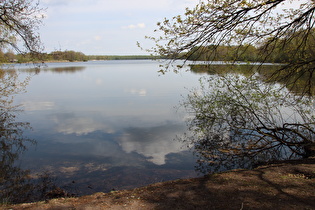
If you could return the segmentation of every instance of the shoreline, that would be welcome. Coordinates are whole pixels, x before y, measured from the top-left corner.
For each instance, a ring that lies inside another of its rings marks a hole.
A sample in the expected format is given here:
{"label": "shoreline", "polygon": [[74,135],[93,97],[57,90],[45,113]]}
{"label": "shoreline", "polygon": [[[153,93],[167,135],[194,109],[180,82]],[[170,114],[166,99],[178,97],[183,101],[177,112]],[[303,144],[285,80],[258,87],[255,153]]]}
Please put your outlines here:
{"label": "shoreline", "polygon": [[0,206],[0,209],[205,209],[211,207],[214,209],[314,209],[315,203],[315,158],[308,158],[308,159],[285,161],[263,165],[251,170],[246,170],[240,169],[208,175],[198,178],[182,179],[171,181],[157,183],[143,187],[127,190],[115,191],[108,193],[104,193],[100,192],[95,194],[80,197],[64,198],[59,198],[41,202],[12,205],[6,205]]}

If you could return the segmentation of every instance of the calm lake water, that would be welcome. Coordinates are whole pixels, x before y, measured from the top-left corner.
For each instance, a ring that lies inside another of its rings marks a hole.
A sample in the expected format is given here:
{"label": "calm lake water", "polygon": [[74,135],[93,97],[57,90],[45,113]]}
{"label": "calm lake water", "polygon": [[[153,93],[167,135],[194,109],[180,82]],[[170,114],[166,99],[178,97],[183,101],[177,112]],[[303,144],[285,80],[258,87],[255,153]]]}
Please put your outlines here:
{"label": "calm lake water", "polygon": [[24,131],[24,135],[35,140],[36,144],[28,146],[27,151],[20,155],[18,164],[21,168],[30,170],[33,175],[40,173],[50,173],[57,185],[78,195],[137,187],[157,182],[182,178],[194,177],[198,174],[194,171],[195,159],[191,151],[175,138],[186,133],[185,117],[188,115],[183,111],[175,108],[192,87],[198,86],[201,75],[183,71],[179,74],[169,73],[162,75],[158,73],[160,62],[140,59],[139,61],[94,61],[78,63],[51,63],[40,70],[29,72],[18,66],[21,71],[19,77],[24,78],[31,74],[29,83],[26,88],[26,93],[20,94],[15,97],[15,104],[22,104],[24,111],[18,115],[18,121],[29,122],[32,129]]}

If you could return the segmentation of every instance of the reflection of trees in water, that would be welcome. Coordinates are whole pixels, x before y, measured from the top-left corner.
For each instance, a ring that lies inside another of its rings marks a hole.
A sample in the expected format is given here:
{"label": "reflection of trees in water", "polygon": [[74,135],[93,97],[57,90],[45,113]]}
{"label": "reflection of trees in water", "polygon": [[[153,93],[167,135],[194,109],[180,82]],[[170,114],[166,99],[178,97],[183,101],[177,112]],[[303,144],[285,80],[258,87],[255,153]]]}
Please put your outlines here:
{"label": "reflection of trees in water", "polygon": [[71,66],[67,67],[63,67],[47,68],[38,68],[34,70],[37,74],[41,72],[42,71],[50,71],[56,73],[75,73],[83,71],[86,67],[82,66]]}
{"label": "reflection of trees in water", "polygon": [[[205,73],[211,75],[224,75],[228,73],[236,73],[241,74],[245,76],[249,76],[256,72],[259,66],[251,65],[228,65],[223,64],[221,65],[210,64],[208,65],[190,65],[190,70],[194,73],[198,74],[199,73]],[[260,68],[266,68],[270,69],[270,66],[260,66]]]}
{"label": "reflection of trees in water", "polygon": [[[257,73],[260,75],[262,80],[269,83],[276,83],[282,84],[286,87],[291,91],[300,94],[315,95],[315,76],[312,72],[308,71],[303,71],[297,67],[292,67],[284,65],[214,65],[191,65],[190,70],[194,73],[206,73],[210,75],[224,75],[228,73],[236,73],[241,74],[247,77]],[[285,67],[290,68],[290,71],[285,71],[283,70]]]}
{"label": "reflection of trees in water", "polygon": [[[26,72],[38,74],[41,72],[46,72],[48,71],[56,73],[61,73],[59,74],[66,73],[70,73],[68,74],[80,72],[85,70],[87,68],[84,66],[77,66],[53,67],[48,67],[44,65],[46,64],[41,64],[36,68],[29,68],[21,69],[18,71],[25,72]],[[9,69],[14,72],[16,70],[13,68]],[[17,67],[18,69],[18,66]]]}
{"label": "reflection of trees in water", "polygon": [[[284,85],[291,91],[297,94],[302,95],[315,96],[315,76],[314,71],[311,71],[315,68],[314,64],[303,64],[303,61],[302,64],[290,65],[282,65],[275,68],[265,69],[261,69],[259,72],[263,77],[265,81],[273,83],[276,82]],[[310,69],[309,71],[305,71],[306,67]]]}
{"label": "reflection of trees in water", "polygon": [[5,203],[13,203],[29,201],[36,199],[41,199],[44,195],[55,187],[50,177],[46,174],[40,175],[37,181],[31,178],[29,171],[20,169],[16,164],[20,154],[26,150],[28,144],[30,145],[35,143],[35,141],[28,138],[23,134],[24,130],[31,128],[28,122],[17,122],[16,117],[17,113],[21,111],[18,106],[13,104],[14,100],[14,95],[18,94],[24,91],[29,79],[23,81],[19,81],[17,73],[14,71],[0,71],[0,148],[1,152],[0,157],[0,202]]}
{"label": "reflection of trees in water", "polygon": [[48,68],[47,71],[51,71],[57,73],[76,73],[84,70],[87,67],[81,66],[71,66],[69,67],[62,67],[52,68]]}
{"label": "reflection of trees in water", "polygon": [[229,169],[236,168],[250,167],[257,163],[266,161],[306,157],[313,155],[310,148],[314,147],[315,137],[315,122],[314,99],[310,97],[298,97],[292,94],[278,85],[270,84],[265,84],[254,76],[246,78],[235,74],[228,74],[224,76],[215,75],[210,77],[201,83],[201,88],[191,92],[183,103],[188,112],[192,115],[188,123],[191,134],[186,136],[183,140],[190,144],[194,145],[195,152],[199,159],[199,164],[198,169],[203,172]]}
{"label": "reflection of trees in water", "polygon": [[23,134],[23,130],[29,128],[29,124],[21,122],[16,122],[16,112],[20,111],[18,107],[13,105],[13,99],[14,95],[24,90],[24,88],[28,81],[20,82],[18,80],[18,75],[13,71],[7,72],[1,71],[0,82],[0,93],[1,91],[0,100],[0,135],[1,133],[0,139],[1,157],[0,155],[1,187],[1,197],[3,201],[11,201],[15,199],[19,199],[19,192],[26,191],[28,187],[25,183],[29,174],[27,171],[24,171],[14,165],[14,163],[18,158],[19,154],[26,149],[25,142],[32,142],[31,140],[24,137]]}

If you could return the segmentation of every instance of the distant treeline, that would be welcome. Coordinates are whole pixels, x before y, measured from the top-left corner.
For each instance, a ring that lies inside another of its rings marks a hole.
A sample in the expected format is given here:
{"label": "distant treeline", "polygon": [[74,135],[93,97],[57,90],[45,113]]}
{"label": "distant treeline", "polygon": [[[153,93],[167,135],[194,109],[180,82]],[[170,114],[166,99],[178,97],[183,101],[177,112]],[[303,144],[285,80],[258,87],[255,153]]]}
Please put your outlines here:
{"label": "distant treeline", "polygon": [[237,46],[212,45],[199,47],[197,46],[190,51],[186,53],[179,55],[181,57],[189,60],[202,61],[234,61],[257,62],[283,63],[296,62],[300,62],[306,60],[315,60],[315,29],[306,32],[310,34],[307,40],[302,36],[306,33],[302,33],[299,31],[295,32],[294,36],[289,40],[283,39],[279,39],[273,42],[268,42],[268,39],[260,46],[247,45]]}
{"label": "distant treeline", "polygon": [[137,60],[154,59],[161,59],[161,57],[160,56],[142,55],[89,55],[88,58],[90,60]]}
{"label": "distant treeline", "polygon": [[42,53],[34,55],[30,54],[15,54],[12,52],[2,53],[4,52],[0,51],[0,63],[19,63],[38,62],[59,61],[67,61],[71,62],[78,61],[86,61],[88,60],[88,56],[81,52],[69,51],[56,51],[49,53]]}
{"label": "distant treeline", "polygon": [[154,59],[158,59],[162,58],[158,56],[144,55],[86,55],[82,52],[70,51],[66,50],[68,51],[54,51],[50,53],[44,53],[38,54],[35,56],[30,55],[32,54],[17,54],[17,55],[12,52],[2,53],[4,52],[0,51],[0,63],[17,63],[38,62],[43,62],[64,61],[73,62],[77,61],[100,60],[133,60]]}
{"label": "distant treeline", "polygon": [[[307,32],[307,33],[311,34],[306,41],[303,36],[304,33],[295,32],[295,36],[289,40],[284,39],[280,39],[275,42],[268,42],[268,40],[260,46],[247,45],[235,46],[226,46],[222,45],[196,46],[191,51],[176,55],[172,55],[172,58],[178,58],[199,61],[232,61],[255,62],[285,63],[294,62],[300,62],[306,60],[315,60],[315,28]],[[75,62],[73,61],[104,60],[126,60],[149,59],[167,59],[167,57],[144,55],[86,55],[81,52],[77,52],[69,50],[63,51],[56,51],[49,53],[42,53],[32,57],[31,54],[16,55],[12,52],[8,52],[4,53],[0,48],[0,63],[19,62],[17,63],[36,62],[63,61]]]}
{"label": "distant treeline", "polygon": [[236,61],[234,60],[249,62],[257,61],[258,55],[258,51],[255,47],[251,45],[245,46],[219,46],[209,45],[211,46],[203,47],[196,47],[186,54],[181,56],[185,58],[186,59],[196,61]]}
{"label": "distant treeline", "polygon": [[231,61],[254,62],[258,62],[281,63],[285,63],[292,60],[293,56],[291,56],[289,50],[279,49],[274,49],[274,51],[270,53],[262,50],[262,48],[257,48],[253,45],[237,46],[216,46],[212,45],[205,47],[196,47],[189,52],[179,56],[188,60],[199,61]]}

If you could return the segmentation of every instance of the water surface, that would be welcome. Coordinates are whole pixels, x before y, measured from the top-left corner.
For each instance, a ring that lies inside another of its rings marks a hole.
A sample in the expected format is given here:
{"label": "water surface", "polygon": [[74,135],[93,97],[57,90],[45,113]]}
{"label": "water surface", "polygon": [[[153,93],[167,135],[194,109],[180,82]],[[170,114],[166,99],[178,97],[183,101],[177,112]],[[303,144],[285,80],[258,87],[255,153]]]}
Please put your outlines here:
{"label": "water surface", "polygon": [[24,112],[18,116],[19,121],[28,121],[33,129],[23,133],[38,143],[34,145],[30,145],[19,161],[20,166],[25,169],[30,169],[32,174],[47,172],[54,177],[56,183],[74,193],[81,195],[100,191],[107,192],[113,189],[127,189],[161,181],[197,176],[194,170],[195,161],[193,155],[183,143],[176,140],[176,136],[183,135],[186,131],[185,118],[187,114],[175,108],[184,95],[194,86],[198,85],[199,75],[183,71],[179,74],[168,73],[167,75],[159,75],[159,61],[95,61],[80,63],[52,63],[41,69],[31,72],[23,70],[23,66],[17,67],[21,70],[20,77],[31,75],[30,81],[26,88],[26,93],[18,95],[15,99],[15,103],[23,105]]}

